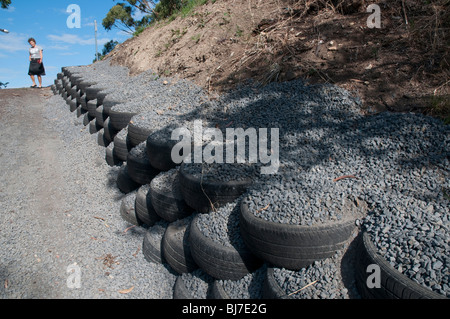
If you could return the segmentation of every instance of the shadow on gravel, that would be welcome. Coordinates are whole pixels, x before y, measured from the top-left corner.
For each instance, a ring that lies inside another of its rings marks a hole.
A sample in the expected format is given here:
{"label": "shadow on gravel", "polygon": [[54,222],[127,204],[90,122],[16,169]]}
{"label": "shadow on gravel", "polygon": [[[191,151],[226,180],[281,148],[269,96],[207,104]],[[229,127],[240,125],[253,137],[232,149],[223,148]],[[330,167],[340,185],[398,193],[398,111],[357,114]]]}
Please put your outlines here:
{"label": "shadow on gravel", "polygon": [[342,258],[342,261],[340,267],[340,271],[342,279],[343,285],[347,288],[349,297],[351,299],[361,299],[361,297],[355,286],[356,279],[355,278],[355,262],[358,257],[357,253],[358,245],[361,239],[361,234],[358,234],[350,243],[348,248]]}
{"label": "shadow on gravel", "polygon": [[442,167],[445,160],[450,158],[449,144],[450,126],[445,126],[440,120],[419,114],[383,113],[365,116],[360,113],[362,103],[347,91],[331,85],[306,85],[299,80],[279,84],[274,83],[262,88],[248,86],[224,95],[219,101],[213,101],[202,105],[196,110],[179,116],[180,120],[197,120],[200,113],[210,117],[212,125],[222,130],[224,137],[226,128],[268,128],[278,128],[280,132],[280,160],[282,164],[292,162],[305,172],[317,165],[331,163],[343,163],[349,168],[362,164],[381,170],[389,166],[401,169],[408,169],[434,165]]}

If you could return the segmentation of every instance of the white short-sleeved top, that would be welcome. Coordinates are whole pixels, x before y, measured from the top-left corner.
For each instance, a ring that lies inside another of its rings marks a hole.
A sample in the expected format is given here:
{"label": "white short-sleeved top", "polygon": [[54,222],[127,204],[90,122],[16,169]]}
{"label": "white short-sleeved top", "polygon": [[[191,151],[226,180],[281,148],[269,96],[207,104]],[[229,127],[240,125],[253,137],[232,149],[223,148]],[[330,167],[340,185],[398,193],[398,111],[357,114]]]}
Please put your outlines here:
{"label": "white short-sleeved top", "polygon": [[40,51],[43,51],[42,47],[36,45],[34,48],[30,48],[30,50],[29,51],[32,59],[40,59]]}

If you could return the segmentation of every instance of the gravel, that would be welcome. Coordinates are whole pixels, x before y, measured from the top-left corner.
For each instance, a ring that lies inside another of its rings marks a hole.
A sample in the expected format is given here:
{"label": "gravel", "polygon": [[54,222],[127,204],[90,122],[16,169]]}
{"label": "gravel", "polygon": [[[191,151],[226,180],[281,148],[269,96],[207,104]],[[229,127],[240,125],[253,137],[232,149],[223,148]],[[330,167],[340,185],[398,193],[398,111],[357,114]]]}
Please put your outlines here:
{"label": "gravel", "polygon": [[126,142],[128,134],[128,126],[118,132],[115,137],[116,140],[116,138],[119,139],[121,141],[122,141]]}
{"label": "gravel", "polygon": [[224,290],[227,295],[230,299],[238,300],[247,299],[259,299],[264,298],[262,294],[264,281],[267,269],[267,265],[264,265],[255,271],[248,274],[239,280],[235,281],[229,280],[217,280],[217,284],[221,286]]}
{"label": "gravel", "polygon": [[[42,103],[37,98],[24,101],[23,105],[17,104],[4,105],[4,114],[9,120],[1,129],[2,150],[8,150],[8,155],[2,152],[2,171],[0,175],[2,213],[0,217],[1,231],[0,242],[2,249],[0,255],[1,273],[0,298],[5,299],[142,299],[171,299],[176,278],[165,266],[147,263],[141,251],[145,228],[137,227],[124,231],[131,226],[123,221],[119,213],[120,206],[124,196],[114,185],[120,168],[109,168],[104,159],[105,149],[97,145],[96,136],[89,134],[88,127],[82,126],[82,119],[76,118],[60,96],[52,96]],[[70,274],[66,271],[75,264],[81,270],[81,288],[68,288],[67,283]],[[133,288],[128,294],[119,292]]]}
{"label": "gravel", "polygon": [[286,296],[299,299],[349,299],[348,289],[342,286],[339,266],[342,253],[337,253],[331,258],[315,262],[310,267],[304,268],[299,271],[294,271],[281,268],[275,268],[273,273],[275,281],[279,286]]}
{"label": "gravel", "polygon": [[151,182],[151,188],[161,194],[171,194],[175,199],[179,200],[183,200],[183,199],[179,185],[179,181],[178,168],[176,168],[168,171],[159,173]]}
{"label": "gravel", "polygon": [[207,299],[211,283],[214,281],[214,278],[207,274],[201,269],[197,269],[190,273],[184,273],[180,276],[185,286],[190,293],[193,299]]}
{"label": "gravel", "polygon": [[234,248],[239,250],[245,248],[245,245],[241,237],[240,228],[240,206],[241,198],[231,203],[226,204],[215,211],[208,214],[198,214],[197,225],[204,236],[226,247]]}
{"label": "gravel", "polygon": [[[253,184],[243,199],[259,217],[275,222],[299,225],[319,225],[352,218],[359,227],[367,230],[377,248],[391,265],[413,280],[437,292],[449,296],[449,245],[450,143],[450,127],[435,119],[423,115],[382,113],[370,116],[360,115],[361,102],[347,91],[331,85],[307,85],[299,80],[282,83],[273,83],[259,89],[247,84],[211,102],[200,88],[184,80],[170,80],[166,83],[149,71],[135,77],[125,77],[123,68],[110,68],[106,61],[96,65],[96,71],[85,68],[73,69],[90,76],[96,73],[105,75],[99,82],[114,79],[121,84],[115,92],[106,96],[109,101],[127,101],[129,108],[144,113],[143,126],[155,124],[155,130],[178,125],[187,125],[196,119],[203,119],[205,127],[232,128],[269,128],[268,142],[274,135],[270,128],[279,128],[279,167],[276,175],[258,174],[264,165],[260,162],[241,165],[193,164],[184,166],[194,174],[203,174],[203,178],[223,181],[238,180],[244,176],[251,176]],[[343,288],[338,275],[340,252],[334,258],[318,261],[312,266],[297,273],[276,269],[277,278],[286,292],[296,291],[306,284],[321,279],[318,283],[295,296],[303,298],[349,298],[350,287]],[[67,106],[60,97],[51,97],[46,112],[57,112],[51,127],[69,147],[71,165],[95,162],[83,144],[90,144],[95,148],[93,137],[86,137],[81,120],[68,117]],[[235,223],[226,224],[226,216],[232,209],[232,204],[219,209],[215,235],[234,233]],[[187,282],[193,282],[190,290],[204,297],[202,286],[194,275],[186,274]],[[67,174],[93,174],[88,180],[95,179],[95,173],[87,169],[83,172],[66,169]],[[117,206],[117,195],[110,194],[94,198],[107,198]],[[165,272],[163,282],[173,282],[174,278]],[[128,245],[123,242],[113,243],[108,241],[108,245]],[[170,131],[165,129],[160,135],[165,138]],[[101,174],[109,175],[108,167]],[[155,269],[155,274],[162,274],[160,270]],[[230,213],[228,221],[234,221]],[[109,187],[107,191],[116,192]],[[71,153],[73,147],[77,152]]]}
{"label": "gravel", "polygon": [[175,235],[178,240],[182,241],[184,245],[189,246],[189,239],[188,241],[190,230],[191,224],[193,219],[195,218],[196,214],[193,214],[185,218],[181,219],[180,219],[171,223],[170,225],[177,227],[184,230],[176,233],[176,235]]}
{"label": "gravel", "polygon": [[147,147],[146,142],[143,142],[138,145],[134,147],[129,151],[129,155],[137,159],[142,159],[146,162],[148,162],[148,158]]}
{"label": "gravel", "polygon": [[167,222],[163,220],[161,220],[157,222],[152,226],[147,229],[148,236],[152,239],[152,241],[156,243],[161,242],[164,236],[165,232],[170,224],[170,223]]}

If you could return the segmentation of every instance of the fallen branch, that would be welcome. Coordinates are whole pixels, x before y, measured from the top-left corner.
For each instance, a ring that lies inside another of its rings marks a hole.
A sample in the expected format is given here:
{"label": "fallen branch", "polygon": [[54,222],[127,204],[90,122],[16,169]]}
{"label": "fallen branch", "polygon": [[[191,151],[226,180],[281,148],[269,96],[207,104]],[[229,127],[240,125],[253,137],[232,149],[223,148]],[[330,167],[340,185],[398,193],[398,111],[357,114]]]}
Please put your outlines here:
{"label": "fallen branch", "polygon": [[137,256],[141,249],[139,246],[137,250],[132,256],[134,257],[138,257]]}
{"label": "fallen branch", "polygon": [[319,281],[317,280],[313,282],[298,290],[288,295],[289,296],[291,296],[298,293],[303,290],[313,285]]}
{"label": "fallen branch", "polygon": [[124,234],[125,234],[131,229],[136,227],[136,225],[132,225],[134,226],[128,227],[128,228],[124,230]]}
{"label": "fallen branch", "polygon": [[333,180],[333,182],[337,182],[344,179],[348,179],[352,178],[357,179],[357,177],[353,175],[344,175],[346,176],[342,176],[337,178]]}
{"label": "fallen branch", "polygon": [[261,209],[256,212],[257,214],[262,212],[266,210],[270,207],[271,204],[268,204],[267,206]]}
{"label": "fallen branch", "polygon": [[402,0],[402,7],[404,15],[405,23],[407,27],[408,25],[408,20],[406,11],[405,4],[404,0]]}

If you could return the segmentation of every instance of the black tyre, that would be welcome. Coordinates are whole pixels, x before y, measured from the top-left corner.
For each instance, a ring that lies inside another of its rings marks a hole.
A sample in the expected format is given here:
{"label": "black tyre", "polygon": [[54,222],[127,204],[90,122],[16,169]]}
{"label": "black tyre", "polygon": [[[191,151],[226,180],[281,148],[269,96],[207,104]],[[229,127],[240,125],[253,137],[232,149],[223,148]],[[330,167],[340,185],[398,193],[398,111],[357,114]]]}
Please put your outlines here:
{"label": "black tyre", "polygon": [[89,131],[91,135],[94,134],[99,133],[97,132],[103,128],[97,124],[96,120],[92,120],[91,122],[90,120],[89,127]]}
{"label": "black tyre", "polygon": [[71,98],[76,100],[77,96],[77,94],[78,90],[76,86],[71,87],[68,91],[68,93]]}
{"label": "black tyre", "polygon": [[129,140],[131,144],[133,147],[138,145],[143,142],[147,141],[148,136],[153,132],[153,129],[140,127],[134,124],[133,121],[130,121],[128,127],[128,134]]}
{"label": "black tyre", "polygon": [[192,222],[191,225],[189,241],[190,242],[192,255],[195,261],[202,270],[216,279],[227,280],[238,280],[257,269],[262,265],[262,261],[257,258],[246,248],[237,249],[234,247],[228,247],[218,243],[207,237],[202,233],[197,224],[196,220],[198,217],[197,215]]}
{"label": "black tyre", "polygon": [[95,119],[88,114],[90,113],[86,113],[84,114],[83,125],[85,126],[87,126]]}
{"label": "black tyre", "polygon": [[251,179],[247,179],[240,181],[233,181],[223,182],[219,181],[215,182],[209,181],[203,181],[201,177],[195,176],[189,173],[184,169],[186,165],[182,164],[180,170],[180,182],[181,192],[186,203],[196,211],[202,213],[207,213],[225,204],[233,201],[243,194],[252,183]]}
{"label": "black tyre", "polygon": [[97,82],[90,80],[82,78],[82,79],[77,82],[77,85],[79,89],[84,93],[82,94],[86,94],[86,92],[87,88],[93,86],[97,84]]}
{"label": "black tyre", "polygon": [[127,194],[134,191],[138,189],[141,185],[132,180],[130,176],[129,177],[128,169],[127,165],[124,165],[120,170],[119,174],[117,178],[117,183],[116,181],[117,186],[121,192]]}
{"label": "black tyre", "polygon": [[97,85],[93,85],[91,86],[86,88],[85,90],[86,98],[88,101],[92,100],[96,100],[99,93],[101,91],[105,90],[105,88]]}
{"label": "black tyre", "polygon": [[108,114],[113,128],[119,131],[123,129],[128,126],[132,117],[138,114],[139,113],[133,112],[123,112],[117,111],[113,108],[111,108]]}
{"label": "black tyre", "polygon": [[111,142],[107,139],[106,139],[104,134],[104,130],[102,127],[102,129],[98,131],[97,136],[97,141],[98,145],[104,147],[108,147]]}
{"label": "black tyre", "polygon": [[157,133],[148,136],[147,141],[147,149],[150,162],[152,166],[162,171],[167,171],[176,167],[178,165],[172,161],[172,148],[176,145],[177,141],[167,140],[162,140],[158,137]]}
{"label": "black tyre", "polygon": [[122,134],[122,132],[120,132],[115,136],[114,141],[114,151],[117,157],[123,161],[127,161],[129,151],[132,149],[131,143],[130,143],[126,134]]}
{"label": "black tyre", "polygon": [[83,116],[88,112],[84,110],[83,110],[81,106],[78,106],[76,110],[76,114],[77,118],[79,118]]}
{"label": "black tyre", "polygon": [[234,300],[263,299],[263,288],[266,275],[267,271],[267,265],[263,264],[263,266],[258,269],[254,272],[245,276],[241,279],[236,281],[228,280],[215,280],[212,286],[211,293],[211,298],[216,299],[236,299]]}
{"label": "black tyre", "polygon": [[113,106],[124,103],[121,101],[114,100],[107,95],[114,91],[107,90],[105,90],[100,92],[99,91],[97,99],[100,99],[101,103],[104,107],[105,109],[108,113],[108,115],[110,110]]}
{"label": "black tyre", "polygon": [[144,237],[143,244],[143,253],[145,260],[152,263],[161,264],[165,264],[166,262],[164,256],[162,252],[162,239],[168,226],[168,224],[164,222],[159,222],[153,226],[148,229]]}
{"label": "black tyre", "polygon": [[135,211],[135,205],[136,191],[127,194],[122,200],[120,208],[120,216],[121,216],[123,220],[132,225],[138,226],[142,225],[142,223],[138,218]]}
{"label": "black tyre", "polygon": [[173,270],[179,274],[188,273],[192,272],[198,268],[198,266],[192,257],[189,242],[189,236],[190,226],[192,218],[186,218],[186,219],[177,221],[169,225],[164,235],[162,244],[163,254],[166,261],[172,268]]}
{"label": "black tyre", "polygon": [[76,112],[77,108],[78,108],[78,104],[76,100],[77,99],[71,99],[69,103],[70,111],[72,112]]}
{"label": "black tyre", "polygon": [[97,105],[97,100],[95,99],[93,100],[89,100],[87,103],[87,110],[92,117],[96,117],[96,111],[98,106]]}
{"label": "black tyre", "polygon": [[69,79],[67,78],[66,77],[63,81],[63,85],[65,90],[67,93],[68,95],[68,92],[71,88],[72,86]]}
{"label": "black tyre", "polygon": [[178,300],[185,300],[194,299],[193,295],[192,295],[186,287],[184,282],[181,276],[177,277],[177,278],[175,282],[173,295],[173,299]]}
{"label": "black tyre", "polygon": [[[103,103],[105,100],[108,94],[109,94],[114,91],[112,91],[109,89],[104,89],[99,91],[96,96],[98,104],[99,105],[103,105]],[[108,111],[112,107],[111,103],[108,103],[108,101],[106,107]]]}
{"label": "black tyre", "polygon": [[288,296],[285,292],[284,292],[276,281],[274,277],[274,271],[273,267],[267,267],[265,278],[262,290],[262,298],[265,299],[294,299],[289,297]]}
{"label": "black tyre", "polygon": [[210,295],[211,299],[221,300],[225,300],[230,299],[230,298],[221,285],[218,280],[215,280],[212,285]]}
{"label": "black tyre", "polygon": [[97,121],[97,122],[100,126],[104,127],[104,122],[108,117],[104,112],[103,106],[98,106],[95,113],[95,117]]}
{"label": "black tyre", "polygon": [[[370,236],[367,232],[363,232],[358,243],[358,251],[356,261],[356,269],[355,271],[356,285],[363,299],[447,299],[444,295],[439,294],[415,282],[401,273],[390,265],[377,251],[375,246],[372,242]],[[369,265],[378,265],[380,272],[380,288],[369,288],[367,284],[368,277],[373,273],[367,271]]]}
{"label": "black tyre", "polygon": [[85,95],[83,95],[78,99],[77,100],[77,101],[81,107],[84,111],[88,112],[87,103]]}
{"label": "black tyre", "polygon": [[337,251],[342,250],[356,228],[354,219],[349,219],[339,222],[316,226],[303,226],[277,223],[264,220],[255,216],[248,208],[244,200],[241,206],[241,222],[240,222],[242,238],[249,249],[257,256],[268,263],[278,267],[293,270],[299,270],[311,264],[315,261],[324,259],[330,257]]}
{"label": "black tyre", "polygon": [[150,164],[148,158],[146,154],[145,145],[141,144],[130,151],[127,158],[127,163],[129,176],[137,183],[141,185],[145,185],[150,183],[160,172],[153,168]]}
{"label": "black tyre", "polygon": [[149,191],[150,188],[149,185],[143,185],[138,191],[136,197],[136,213],[139,218],[142,222],[148,226],[152,226],[156,223],[160,221],[161,219],[156,213],[154,209]]}
{"label": "black tyre", "polygon": [[[205,273],[200,269],[198,269],[191,273],[185,273],[177,277],[174,287],[174,293],[173,295],[174,299],[196,300],[208,299],[210,298],[210,294],[212,283],[215,281],[212,277]],[[187,287],[192,287],[190,289]]]}
{"label": "black tyre", "polygon": [[108,117],[104,122],[103,129],[104,127],[104,135],[105,139],[109,142],[108,144],[109,146],[109,143],[113,142],[114,138],[117,134],[119,131],[116,130],[111,124]]}
{"label": "black tyre", "polygon": [[73,86],[77,86],[78,88],[79,83],[83,80],[83,76],[79,74],[71,74],[69,77],[70,80]]}
{"label": "black tyre", "polygon": [[113,144],[112,142],[105,150],[105,158],[106,162],[110,167],[119,166],[123,163],[123,162],[116,157],[113,151]]}
{"label": "black tyre", "polygon": [[188,206],[182,197],[180,189],[178,171],[175,169],[168,172],[162,173],[155,177],[150,184],[150,194],[155,211],[161,218],[169,222],[173,222],[177,220],[185,218],[193,214],[193,209]]}

